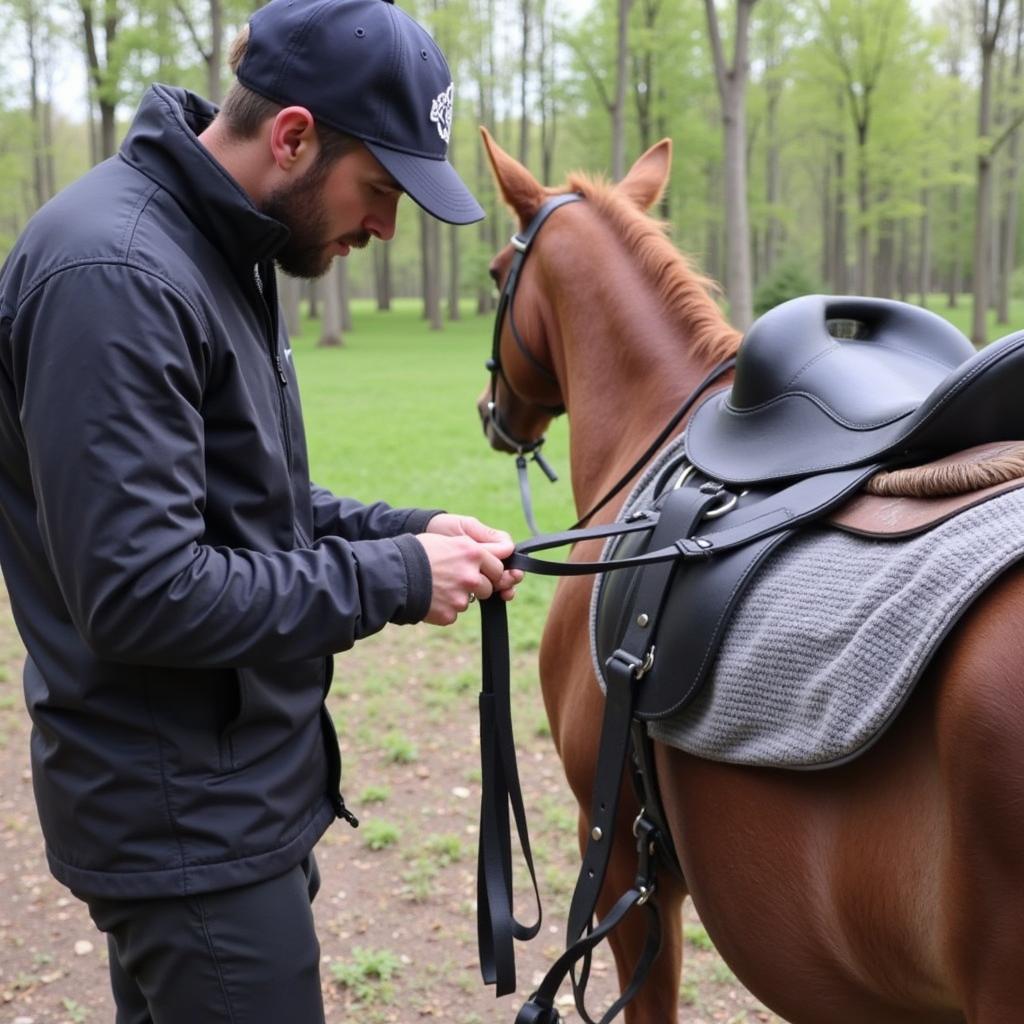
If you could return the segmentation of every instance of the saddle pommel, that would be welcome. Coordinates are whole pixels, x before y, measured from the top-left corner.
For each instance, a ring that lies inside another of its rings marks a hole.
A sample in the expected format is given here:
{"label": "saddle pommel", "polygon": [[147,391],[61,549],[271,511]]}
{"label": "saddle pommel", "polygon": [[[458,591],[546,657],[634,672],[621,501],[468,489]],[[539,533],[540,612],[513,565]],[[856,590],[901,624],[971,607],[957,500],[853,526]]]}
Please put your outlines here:
{"label": "saddle pommel", "polygon": [[1024,332],[1011,335],[977,353],[967,338],[944,319],[920,307],[881,298],[814,296],[794,299],[765,313],[748,331],[740,346],[732,389],[711,395],[694,413],[687,431],[687,454],[691,462],[710,477],[733,484],[767,483],[874,461],[891,461],[903,452],[945,453],[974,444],[1024,436],[1024,416],[1018,395],[1024,367]]}

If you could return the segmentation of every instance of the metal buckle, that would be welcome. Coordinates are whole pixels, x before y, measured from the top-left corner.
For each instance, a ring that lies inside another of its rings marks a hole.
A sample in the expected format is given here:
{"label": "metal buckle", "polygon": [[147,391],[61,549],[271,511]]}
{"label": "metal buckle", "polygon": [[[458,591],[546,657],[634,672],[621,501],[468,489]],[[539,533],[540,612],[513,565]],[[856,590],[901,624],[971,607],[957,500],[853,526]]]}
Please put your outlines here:
{"label": "metal buckle", "polygon": [[519,234],[515,234],[511,237],[510,242],[511,246],[519,252],[525,254],[528,248],[528,243]]}
{"label": "metal buckle", "polygon": [[655,891],[656,886],[653,883],[649,886],[640,886],[640,895],[635,904],[634,905],[639,907],[647,903]]}
{"label": "metal buckle", "polygon": [[634,680],[639,680],[650,671],[653,667],[655,659],[655,647],[653,644],[645,654],[642,663],[638,666],[633,667]]}

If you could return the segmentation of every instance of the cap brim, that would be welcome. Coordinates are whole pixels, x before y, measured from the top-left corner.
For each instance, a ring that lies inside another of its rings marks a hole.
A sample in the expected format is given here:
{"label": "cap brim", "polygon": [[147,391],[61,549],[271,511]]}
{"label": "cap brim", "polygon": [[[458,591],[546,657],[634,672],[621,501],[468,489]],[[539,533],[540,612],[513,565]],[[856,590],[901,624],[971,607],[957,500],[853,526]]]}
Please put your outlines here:
{"label": "cap brim", "polygon": [[420,157],[390,149],[375,143],[365,142],[367,147],[410,197],[431,215],[445,222],[455,224],[468,224],[484,219],[485,212],[448,161]]}

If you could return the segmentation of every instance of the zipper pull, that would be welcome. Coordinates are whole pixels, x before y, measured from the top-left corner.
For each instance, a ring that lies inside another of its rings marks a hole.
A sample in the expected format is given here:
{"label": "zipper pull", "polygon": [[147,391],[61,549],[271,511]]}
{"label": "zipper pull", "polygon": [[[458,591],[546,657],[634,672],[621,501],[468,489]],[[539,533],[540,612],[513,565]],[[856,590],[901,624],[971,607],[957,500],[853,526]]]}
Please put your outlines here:
{"label": "zipper pull", "polygon": [[334,801],[335,808],[337,816],[346,820],[351,827],[355,828],[359,828],[359,820],[346,806],[344,799],[339,792]]}
{"label": "zipper pull", "polygon": [[288,380],[283,368],[282,361],[279,354],[275,356],[276,368],[282,385],[288,385]]}

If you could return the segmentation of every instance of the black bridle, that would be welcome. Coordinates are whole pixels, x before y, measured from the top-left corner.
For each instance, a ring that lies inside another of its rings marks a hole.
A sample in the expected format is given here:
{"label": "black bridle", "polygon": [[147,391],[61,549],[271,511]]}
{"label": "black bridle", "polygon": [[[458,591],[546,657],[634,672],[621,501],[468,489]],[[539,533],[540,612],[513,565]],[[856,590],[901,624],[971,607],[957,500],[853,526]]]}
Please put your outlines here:
{"label": "black bridle", "polygon": [[[497,387],[499,378],[512,393],[516,393],[504,369],[501,359],[501,340],[506,314],[513,339],[526,362],[548,383],[559,385],[555,374],[536,357],[524,341],[515,320],[514,301],[522,267],[538,232],[553,212],[564,205],[582,200],[583,196],[577,193],[567,193],[550,198],[540,208],[523,231],[512,236],[511,243],[514,251],[508,273],[503,284],[495,317],[491,355],[486,365],[490,375],[490,396],[487,406],[487,425],[507,445],[515,451],[522,503],[527,524],[534,536],[539,533],[533,516],[527,472],[528,459],[534,461],[551,482],[557,481],[557,474],[540,453],[546,436],[535,439],[519,438],[507,428],[497,404]],[[565,412],[565,405],[552,406],[531,403],[555,417]]]}

